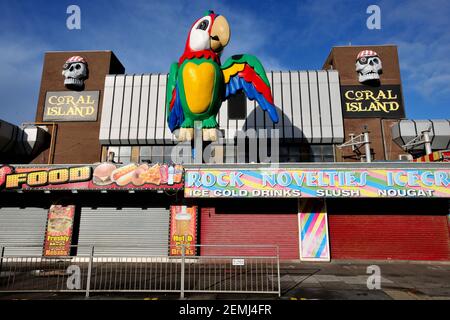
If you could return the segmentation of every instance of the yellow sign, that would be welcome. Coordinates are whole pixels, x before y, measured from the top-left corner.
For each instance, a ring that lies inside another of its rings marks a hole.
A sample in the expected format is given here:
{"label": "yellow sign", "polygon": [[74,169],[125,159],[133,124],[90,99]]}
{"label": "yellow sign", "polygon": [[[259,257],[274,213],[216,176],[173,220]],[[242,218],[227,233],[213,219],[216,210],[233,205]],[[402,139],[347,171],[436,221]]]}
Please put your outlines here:
{"label": "yellow sign", "polygon": [[18,188],[25,184],[32,187],[44,186],[50,184],[62,184],[89,181],[92,177],[92,168],[88,165],[83,167],[61,168],[49,170],[43,170],[37,171],[16,173],[7,175],[5,187],[7,189],[13,189]]}

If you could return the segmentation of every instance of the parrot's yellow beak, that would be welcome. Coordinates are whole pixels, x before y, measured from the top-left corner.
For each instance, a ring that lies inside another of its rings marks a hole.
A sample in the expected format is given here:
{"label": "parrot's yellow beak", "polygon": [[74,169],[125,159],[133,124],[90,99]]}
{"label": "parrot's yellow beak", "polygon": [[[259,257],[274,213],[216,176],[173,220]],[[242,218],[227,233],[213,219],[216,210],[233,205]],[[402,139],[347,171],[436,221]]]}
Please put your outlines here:
{"label": "parrot's yellow beak", "polygon": [[218,16],[214,21],[211,31],[210,42],[210,46],[213,51],[219,54],[223,51],[224,47],[228,44],[230,37],[230,30],[228,22],[224,16]]}

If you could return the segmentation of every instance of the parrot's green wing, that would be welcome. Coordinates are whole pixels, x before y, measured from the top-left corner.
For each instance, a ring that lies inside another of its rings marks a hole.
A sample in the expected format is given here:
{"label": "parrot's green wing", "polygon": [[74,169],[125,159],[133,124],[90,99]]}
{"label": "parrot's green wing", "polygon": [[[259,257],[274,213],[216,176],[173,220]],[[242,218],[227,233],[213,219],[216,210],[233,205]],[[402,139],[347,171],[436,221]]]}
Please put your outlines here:
{"label": "parrot's green wing", "polygon": [[273,102],[273,98],[271,93],[270,84],[267,78],[266,73],[261,63],[255,56],[245,54],[243,55],[235,55],[228,59],[221,67],[223,73],[225,86],[226,86],[225,99],[241,90],[245,93],[248,99],[257,101],[261,108],[265,111],[267,111],[272,121],[276,124],[279,120],[276,107]]}

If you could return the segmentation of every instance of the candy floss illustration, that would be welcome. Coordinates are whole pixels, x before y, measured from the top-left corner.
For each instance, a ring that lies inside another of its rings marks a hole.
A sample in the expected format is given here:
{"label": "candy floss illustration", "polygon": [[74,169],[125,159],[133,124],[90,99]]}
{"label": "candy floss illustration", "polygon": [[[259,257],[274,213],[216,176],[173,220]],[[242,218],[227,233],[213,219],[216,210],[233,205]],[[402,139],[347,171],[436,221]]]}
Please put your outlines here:
{"label": "candy floss illustration", "polygon": [[302,259],[323,260],[329,260],[329,256],[328,233],[326,207],[324,201],[313,199],[302,199],[300,205],[299,221],[300,233],[300,254]]}

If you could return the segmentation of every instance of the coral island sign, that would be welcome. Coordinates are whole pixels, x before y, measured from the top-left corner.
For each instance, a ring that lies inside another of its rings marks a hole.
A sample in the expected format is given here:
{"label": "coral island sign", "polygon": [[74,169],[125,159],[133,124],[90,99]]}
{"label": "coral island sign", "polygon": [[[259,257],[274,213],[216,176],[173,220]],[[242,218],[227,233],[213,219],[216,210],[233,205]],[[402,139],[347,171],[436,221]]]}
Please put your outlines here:
{"label": "coral island sign", "polygon": [[47,92],[46,97],[43,118],[44,121],[96,121],[97,119],[99,96],[99,91],[70,92],[66,91],[62,91],[60,92]]}
{"label": "coral island sign", "polygon": [[429,197],[450,198],[450,170],[420,169],[394,169],[390,170],[380,169],[358,169],[352,170],[344,169],[340,170],[330,169],[319,170],[303,169],[263,169],[239,170],[187,169],[185,173],[185,197],[196,198],[249,197],[295,198],[300,197],[310,198],[319,197],[329,197],[333,198],[346,197],[366,198],[371,197]]}
{"label": "coral island sign", "polygon": [[379,87],[357,86],[341,86],[341,95],[343,111],[344,116],[348,118],[353,117],[357,118],[368,117],[400,118],[405,116],[400,85],[384,85]]}

